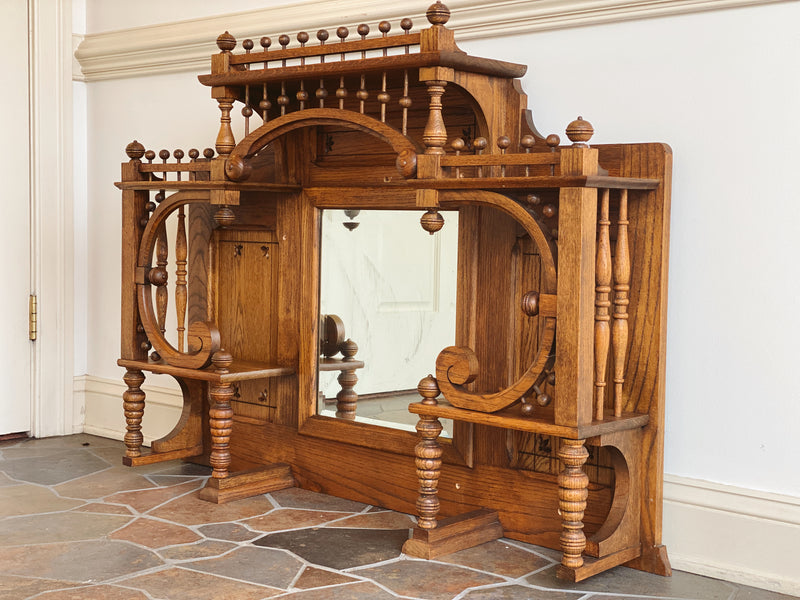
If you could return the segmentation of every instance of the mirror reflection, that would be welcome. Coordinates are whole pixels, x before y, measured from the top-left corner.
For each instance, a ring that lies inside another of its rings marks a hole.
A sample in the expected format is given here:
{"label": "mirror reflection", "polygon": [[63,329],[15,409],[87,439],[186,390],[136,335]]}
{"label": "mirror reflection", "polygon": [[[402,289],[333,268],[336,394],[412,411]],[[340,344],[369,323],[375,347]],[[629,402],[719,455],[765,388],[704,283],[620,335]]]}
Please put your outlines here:
{"label": "mirror reflection", "polygon": [[[415,388],[422,377],[434,371],[436,357],[443,348],[455,344],[455,333],[458,215],[457,211],[441,211],[446,225],[433,236],[422,229],[419,222],[422,211],[356,210],[325,210],[322,219],[320,280],[320,355],[318,389],[319,395],[318,414],[412,431],[418,418],[407,411],[407,404],[421,400]],[[452,437],[452,423],[442,420],[444,437]]]}

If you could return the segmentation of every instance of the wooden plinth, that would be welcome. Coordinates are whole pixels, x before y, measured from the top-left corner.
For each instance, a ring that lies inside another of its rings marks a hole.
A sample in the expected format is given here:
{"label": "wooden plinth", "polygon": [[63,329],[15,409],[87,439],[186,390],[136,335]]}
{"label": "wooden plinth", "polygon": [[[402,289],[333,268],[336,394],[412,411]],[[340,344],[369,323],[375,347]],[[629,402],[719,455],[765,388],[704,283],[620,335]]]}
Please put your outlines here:
{"label": "wooden plinth", "polygon": [[403,553],[416,558],[432,559],[437,557],[473,547],[499,538],[503,536],[503,529],[499,521],[497,512],[486,509],[481,509],[439,521],[436,528],[432,529],[414,528],[412,538],[405,542],[402,549]]}
{"label": "wooden plinth", "polygon": [[210,478],[204,488],[200,490],[199,497],[204,500],[219,504],[291,487],[296,484],[289,465],[284,463],[277,463],[259,469],[232,474],[225,478]]}
{"label": "wooden plinth", "polygon": [[616,566],[623,564],[640,556],[641,552],[640,546],[636,546],[628,548],[598,559],[588,557],[584,556],[584,563],[581,567],[571,568],[560,565],[557,572],[557,578],[572,582],[578,582]]}
{"label": "wooden plinth", "polygon": [[160,452],[153,452],[136,457],[123,456],[122,461],[123,465],[133,467],[163,462],[171,460],[198,456],[203,453],[203,444],[193,447],[175,450]]}

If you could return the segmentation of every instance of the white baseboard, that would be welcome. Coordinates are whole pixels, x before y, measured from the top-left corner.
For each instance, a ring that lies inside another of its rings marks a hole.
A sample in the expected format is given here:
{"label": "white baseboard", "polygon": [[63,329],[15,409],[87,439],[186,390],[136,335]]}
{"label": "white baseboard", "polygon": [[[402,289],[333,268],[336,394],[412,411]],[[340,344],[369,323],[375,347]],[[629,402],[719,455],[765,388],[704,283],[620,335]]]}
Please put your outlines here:
{"label": "white baseboard", "polygon": [[[676,569],[794,595],[800,596],[800,563],[795,552],[800,535],[800,498],[746,489],[667,474],[664,483],[664,539],[672,565]],[[122,394],[126,389],[125,382],[90,376],[75,377],[74,392],[78,398],[82,397],[86,407],[85,432],[113,439],[122,439],[125,432],[125,421],[122,408]],[[146,445],[169,432],[180,416],[182,400],[180,390],[144,385],[143,389],[147,395],[143,429]]]}

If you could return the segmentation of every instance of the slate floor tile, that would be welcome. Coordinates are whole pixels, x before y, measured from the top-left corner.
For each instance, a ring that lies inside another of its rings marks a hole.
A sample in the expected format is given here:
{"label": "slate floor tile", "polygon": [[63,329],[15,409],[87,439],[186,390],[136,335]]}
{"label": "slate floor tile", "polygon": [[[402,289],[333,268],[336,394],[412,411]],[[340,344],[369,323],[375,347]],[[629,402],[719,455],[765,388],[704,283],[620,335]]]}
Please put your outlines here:
{"label": "slate floor tile", "polygon": [[302,562],[288,553],[268,548],[262,548],[247,546],[233,551],[219,558],[205,559],[183,564],[182,567],[195,570],[276,588],[287,589],[304,565]]}
{"label": "slate floor tile", "polygon": [[353,574],[371,579],[400,595],[431,600],[450,600],[467,588],[498,583],[504,581],[499,577],[455,566],[420,560],[401,560],[372,567],[354,570]]}
{"label": "slate floor tile", "polygon": [[338,498],[324,494],[317,493],[299,488],[288,488],[280,491],[271,492],[270,495],[281,507],[288,508],[296,508],[357,513],[362,511],[368,507],[368,505],[345,499]]}
{"label": "slate floor tile", "polygon": [[403,543],[408,537],[408,532],[404,530],[374,530],[313,528],[269,534],[258,539],[253,544],[261,546],[286,549],[311,563],[335,569],[345,569],[372,564],[398,557]]}
{"label": "slate floor tile", "polygon": [[732,585],[723,581],[683,572],[675,571],[672,577],[664,577],[624,567],[615,568],[577,583],[571,583],[556,579],[555,574],[556,566],[552,566],[526,578],[527,583],[562,590],[640,595],[660,598],[664,597],[694,600],[728,600],[734,590]]}
{"label": "slate floor tile", "polygon": [[[583,593],[569,592],[562,592],[550,590],[543,590],[517,584],[514,584],[469,591],[463,596],[463,600],[577,600],[583,596]],[[607,597],[602,597],[598,596],[597,599],[606,600]],[[635,600],[628,597],[626,600]],[[638,598],[636,600],[643,600]]]}
{"label": "slate floor tile", "polygon": [[275,509],[271,513],[243,521],[251,528],[261,532],[269,532],[318,526],[345,517],[341,512],[332,512],[291,509]]}
{"label": "slate floor tile", "polygon": [[259,536],[260,533],[252,531],[245,526],[235,523],[221,523],[202,526],[198,529],[201,534],[209,538],[232,541],[247,541]]}
{"label": "slate floor tile", "polygon": [[389,593],[374,584],[370,582],[363,582],[336,586],[336,587],[296,592],[281,597],[281,599],[286,598],[292,600],[398,600],[398,596]]}
{"label": "slate floor tile", "polygon": [[537,555],[506,543],[501,540],[497,540],[440,557],[436,560],[443,562],[460,565],[513,578],[517,578],[550,564],[548,560]]}
{"label": "slate floor tile", "polygon": [[34,596],[39,593],[47,590],[60,589],[76,585],[65,581],[61,581],[26,577],[22,577],[11,575],[0,575],[0,600],[17,600]]}
{"label": "slate floor tile", "polygon": [[112,533],[109,537],[113,539],[128,541],[153,549],[168,546],[190,543],[203,539],[197,533],[183,526],[147,518],[139,518],[124,527]]}
{"label": "slate floor tile", "polygon": [[159,550],[159,555],[168,560],[180,561],[219,556],[237,547],[237,545],[232,543],[222,541],[210,540],[204,540],[195,544],[188,544],[175,546]]}
{"label": "slate floor tile", "polygon": [[377,529],[408,529],[412,528],[416,525],[416,521],[410,516],[405,514],[392,511],[386,511],[384,512],[371,512],[355,515],[335,522],[328,525],[330,527],[370,528]]}
{"label": "slate floor tile", "polygon": [[173,482],[178,485],[169,485],[169,487],[122,492],[104,498],[105,502],[128,505],[138,512],[144,513],[172,499],[202,487],[202,482],[199,480],[188,482]]}
{"label": "slate floor tile", "polygon": [[147,596],[143,593],[139,591],[111,585],[98,585],[96,586],[76,588],[65,590],[48,592],[36,597],[36,600],[148,600]]}
{"label": "slate floor tile", "polygon": [[84,504],[81,500],[61,498],[46,487],[27,484],[21,484],[0,488],[0,518],[5,517],[68,510]]}
{"label": "slate floor tile", "polygon": [[154,484],[143,476],[126,467],[112,467],[98,473],[89,474],[62,484],[55,486],[55,490],[62,496],[89,500],[102,498],[123,490],[134,490],[154,488]]}
{"label": "slate floor tile", "polygon": [[86,540],[103,537],[128,523],[133,518],[120,515],[113,515],[69,512],[71,513],[47,513],[16,517],[0,521],[0,546],[60,542]]}
{"label": "slate floor tile", "polygon": [[81,583],[100,582],[159,566],[164,563],[153,553],[125,542],[113,541],[99,539],[90,541],[37,545],[22,547],[0,548],[0,563],[5,574],[62,580]]}
{"label": "slate floor tile", "polygon": [[[2,470],[10,477],[17,480],[44,485],[54,485],[81,477],[111,467],[109,463],[89,453],[78,450],[62,451],[50,450],[46,457],[35,457],[17,458],[13,460],[6,460],[2,462]],[[10,454],[11,450],[4,451],[4,455]]]}
{"label": "slate floor tile", "polygon": [[181,568],[173,568],[166,570],[135,577],[124,580],[119,584],[147,591],[153,598],[163,600],[260,600],[280,594],[282,590],[241,582]]}
{"label": "slate floor tile", "polygon": [[273,509],[271,502],[264,496],[258,496],[224,504],[216,504],[204,501],[197,497],[197,492],[192,493],[175,499],[157,508],[149,513],[149,515],[186,525],[200,525],[208,523],[216,523],[241,520],[263,514]]}
{"label": "slate floor tile", "polygon": [[358,581],[354,578],[335,571],[330,571],[310,566],[306,566],[300,576],[294,583],[294,587],[300,589],[309,589]]}

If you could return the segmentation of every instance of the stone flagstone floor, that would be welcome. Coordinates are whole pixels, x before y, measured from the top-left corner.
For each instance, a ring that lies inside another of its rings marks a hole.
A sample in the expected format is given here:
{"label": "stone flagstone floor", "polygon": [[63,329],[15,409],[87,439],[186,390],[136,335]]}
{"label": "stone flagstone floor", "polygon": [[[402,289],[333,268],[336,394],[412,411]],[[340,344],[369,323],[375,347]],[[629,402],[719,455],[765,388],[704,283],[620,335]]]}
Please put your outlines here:
{"label": "stone flagstone floor", "polygon": [[668,579],[621,567],[576,585],[556,581],[557,552],[505,539],[430,561],[411,559],[399,553],[413,518],[376,507],[293,488],[219,506],[201,501],[196,496],[208,475],[208,469],[177,461],[135,468],[121,467],[122,443],[85,434],[57,438],[0,442],[0,600],[258,600],[268,598],[289,598],[296,600],[620,600],[624,599],[779,600],[788,596],[681,572]]}

